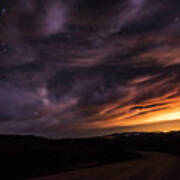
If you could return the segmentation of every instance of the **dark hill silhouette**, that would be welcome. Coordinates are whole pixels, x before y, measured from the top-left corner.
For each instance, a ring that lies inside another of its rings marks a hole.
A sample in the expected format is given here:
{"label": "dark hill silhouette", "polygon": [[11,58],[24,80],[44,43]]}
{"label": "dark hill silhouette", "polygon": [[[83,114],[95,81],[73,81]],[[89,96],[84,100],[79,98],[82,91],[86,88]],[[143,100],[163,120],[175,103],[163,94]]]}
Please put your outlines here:
{"label": "dark hill silhouette", "polygon": [[169,133],[133,133],[113,134],[113,135],[95,138],[52,140],[39,137],[31,136],[10,136],[0,135],[0,160],[1,176],[3,180],[8,179],[12,179],[16,180],[25,179],[31,177],[41,176],[58,173],[70,170],[78,169],[78,168],[94,166],[110,163],[113,163],[132,159],[142,157],[136,151],[154,151],[170,153],[176,155],[180,155],[180,132],[173,132]]}

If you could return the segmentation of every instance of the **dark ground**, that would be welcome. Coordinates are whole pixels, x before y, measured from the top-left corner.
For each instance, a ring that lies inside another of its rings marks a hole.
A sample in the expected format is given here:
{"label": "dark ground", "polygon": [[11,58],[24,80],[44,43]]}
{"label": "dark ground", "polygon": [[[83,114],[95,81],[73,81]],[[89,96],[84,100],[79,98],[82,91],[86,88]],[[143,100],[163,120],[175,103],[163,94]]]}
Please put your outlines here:
{"label": "dark ground", "polygon": [[[180,132],[172,132],[170,133],[131,133],[117,134],[97,138],[79,139],[52,140],[31,136],[0,136],[0,157],[1,179],[6,180],[6,179],[15,180],[28,179],[26,178],[43,176],[60,173],[72,170],[76,170],[81,168],[94,167],[121,162],[130,162],[130,160],[139,159],[143,159],[144,158],[142,154],[136,152],[142,151],[146,151],[166,153],[171,154],[171,156],[176,157],[180,155]],[[161,162],[165,162],[167,156],[165,156]],[[165,163],[168,164],[169,160]]]}
{"label": "dark ground", "polygon": [[153,152],[143,152],[143,158],[140,158],[129,161],[127,161],[100,166],[92,168],[88,168],[74,171],[57,174],[52,176],[48,176],[40,178],[30,179],[31,180],[102,180],[145,180],[178,180],[180,179],[180,175],[179,171],[180,167],[180,158],[176,156],[169,154]]}

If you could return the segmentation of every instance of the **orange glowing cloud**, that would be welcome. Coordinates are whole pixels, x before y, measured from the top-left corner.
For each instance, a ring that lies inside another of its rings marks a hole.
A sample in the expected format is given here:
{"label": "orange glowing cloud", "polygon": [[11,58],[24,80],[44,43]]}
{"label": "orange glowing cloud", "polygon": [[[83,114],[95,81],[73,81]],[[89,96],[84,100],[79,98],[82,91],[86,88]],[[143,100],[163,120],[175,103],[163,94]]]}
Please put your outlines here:
{"label": "orange glowing cloud", "polygon": [[[161,91],[161,87],[165,87],[170,84],[169,82],[173,80],[174,77],[170,77],[162,80],[158,82],[155,82],[150,85],[146,87],[139,85],[144,82],[149,81],[157,77],[153,76],[147,76],[141,78],[135,79],[131,81],[130,86],[133,84],[133,87],[130,87],[127,91],[127,95],[120,99],[115,102],[101,106],[97,107],[89,107],[89,109],[96,109],[100,112],[94,117],[94,120],[84,124],[84,128],[104,128],[125,127],[132,126],[143,125],[162,122],[178,120],[180,119],[180,97],[178,94],[178,86],[173,88],[166,92],[166,91],[159,96],[158,95]],[[148,99],[137,100],[144,96]],[[154,97],[150,97],[154,93]],[[180,125],[179,128],[180,130]]]}

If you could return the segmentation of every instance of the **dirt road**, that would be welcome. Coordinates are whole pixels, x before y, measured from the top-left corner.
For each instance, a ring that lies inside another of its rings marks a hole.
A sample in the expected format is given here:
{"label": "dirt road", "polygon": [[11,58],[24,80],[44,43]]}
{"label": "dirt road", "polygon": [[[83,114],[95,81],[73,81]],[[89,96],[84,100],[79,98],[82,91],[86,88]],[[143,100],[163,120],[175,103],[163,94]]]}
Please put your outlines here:
{"label": "dirt road", "polygon": [[141,158],[136,160],[123,162],[109,165],[105,165],[98,167],[90,168],[59,174],[52,176],[33,179],[34,180],[180,180],[180,157],[177,157],[172,155],[160,153],[154,153],[148,152],[150,153],[144,153],[144,158]]}

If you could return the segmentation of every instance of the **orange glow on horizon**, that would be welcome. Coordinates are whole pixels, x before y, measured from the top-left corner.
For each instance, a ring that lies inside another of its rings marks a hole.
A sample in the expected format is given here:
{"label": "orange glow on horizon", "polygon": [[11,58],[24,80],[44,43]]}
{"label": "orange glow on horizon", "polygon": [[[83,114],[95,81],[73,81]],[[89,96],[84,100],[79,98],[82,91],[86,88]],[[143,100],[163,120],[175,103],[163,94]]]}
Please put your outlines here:
{"label": "orange glow on horizon", "polygon": [[[121,99],[121,102],[117,102],[108,106],[104,106],[98,115],[96,115],[96,118],[101,120],[84,124],[84,125],[87,129],[96,128],[113,128],[120,127],[139,126],[151,124],[155,123],[168,122],[174,121],[176,120],[180,120],[180,97],[174,97],[173,99],[173,95],[177,92],[175,91],[161,97],[152,99],[149,100],[139,104],[132,104],[120,107],[124,102]],[[180,130],[180,125],[176,126],[177,125],[172,125],[174,126],[169,128],[164,129],[160,127],[161,131],[163,131]],[[153,104],[159,104],[158,106],[154,105],[153,107]],[[132,108],[135,107],[140,107],[136,109]],[[154,129],[155,131],[159,131],[157,127],[157,129],[158,130]],[[142,108],[144,107],[149,107],[147,108]],[[144,130],[142,127],[142,131]],[[172,98],[168,98],[171,97],[172,95]],[[126,99],[123,100],[126,101]],[[152,130],[153,131],[153,127]]]}

